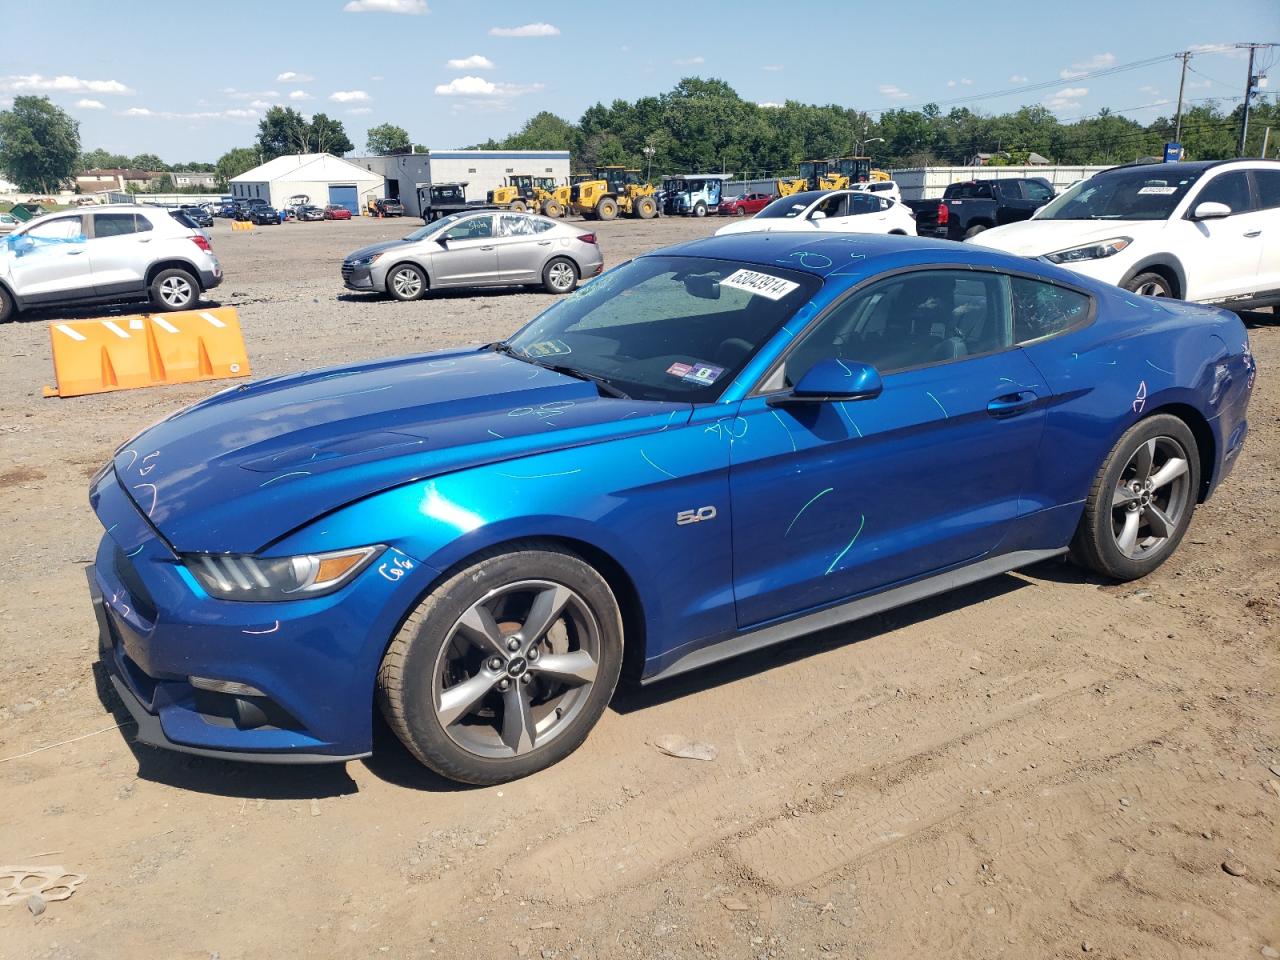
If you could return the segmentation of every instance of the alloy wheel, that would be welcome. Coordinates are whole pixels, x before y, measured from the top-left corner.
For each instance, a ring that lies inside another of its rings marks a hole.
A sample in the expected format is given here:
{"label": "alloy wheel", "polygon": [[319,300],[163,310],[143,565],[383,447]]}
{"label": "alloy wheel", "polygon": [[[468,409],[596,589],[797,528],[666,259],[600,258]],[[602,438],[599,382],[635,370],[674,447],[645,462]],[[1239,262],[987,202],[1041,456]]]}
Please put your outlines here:
{"label": "alloy wheel", "polygon": [[544,746],[568,728],[587,702],[599,668],[602,635],[595,616],[582,596],[563,584],[544,580],[524,580],[495,589],[468,608],[453,626],[436,659],[432,679],[432,700],[440,726],[453,742],[471,754],[489,758],[511,758]]}
{"label": "alloy wheel", "polygon": [[1155,297],[1168,297],[1170,293],[1164,282],[1157,280],[1150,280],[1138,286],[1135,292],[1142,296]]}
{"label": "alloy wheel", "polygon": [[160,297],[168,307],[179,307],[188,304],[193,296],[193,290],[189,281],[179,276],[171,276],[162,282],[160,288]]}
{"label": "alloy wheel", "polygon": [[548,273],[551,284],[556,290],[565,291],[571,288],[575,280],[574,270],[569,264],[562,261],[558,261],[550,266]]}
{"label": "alloy wheel", "polygon": [[392,285],[397,295],[402,298],[409,299],[416,297],[422,290],[422,280],[417,271],[411,268],[406,267],[398,270],[392,276]]}
{"label": "alloy wheel", "polygon": [[1190,473],[1187,452],[1177,440],[1167,436],[1160,436],[1142,443],[1132,455],[1121,474],[1112,496],[1112,532],[1120,552],[1130,560],[1145,560],[1162,551],[1174,536],[1191,504]]}

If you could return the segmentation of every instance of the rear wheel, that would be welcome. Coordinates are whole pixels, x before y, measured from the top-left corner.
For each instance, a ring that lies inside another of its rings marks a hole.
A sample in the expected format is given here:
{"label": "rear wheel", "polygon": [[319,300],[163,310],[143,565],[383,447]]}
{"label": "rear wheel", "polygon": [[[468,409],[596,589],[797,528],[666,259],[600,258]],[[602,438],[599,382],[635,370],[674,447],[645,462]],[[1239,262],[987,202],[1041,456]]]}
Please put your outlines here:
{"label": "rear wheel", "polygon": [[706,217],[707,209],[705,202],[699,201],[695,206],[693,210],[693,215],[698,218]]}
{"label": "rear wheel", "polygon": [[531,542],[487,553],[440,585],[411,614],[387,650],[378,675],[378,695],[385,717],[402,742],[422,763],[446,777],[473,784],[500,783],[528,775],[558,762],[578,747],[601,716],[616,686],[621,666],[623,634],[618,605],[605,579],[576,554]]}
{"label": "rear wheel", "polygon": [[406,263],[397,265],[388,273],[386,281],[386,288],[389,295],[400,301],[411,301],[420,299],[425,295],[428,285],[427,277],[420,267]]}
{"label": "rear wheel", "polygon": [[1161,413],[1135,424],[1122,436],[1098,472],[1072,545],[1073,556],[1082,564],[1103,575],[1125,581],[1141,578],[1154,571],[1177,547],[1192,519],[1199,487],[1199,456],[1195,437],[1182,419]]}
{"label": "rear wheel", "polygon": [[1173,292],[1169,283],[1162,275],[1152,272],[1144,272],[1133,277],[1123,285],[1125,289],[1143,296],[1168,298],[1173,296]]}
{"label": "rear wheel", "polygon": [[564,294],[573,290],[578,280],[578,271],[576,265],[566,258],[561,257],[551,260],[543,269],[543,286],[546,291],[553,294]]}
{"label": "rear wheel", "polygon": [[737,216],[741,217],[745,217],[747,213],[746,209],[740,204],[736,209]]}
{"label": "rear wheel", "polygon": [[155,276],[150,286],[150,297],[152,304],[158,311],[174,311],[190,309],[199,298],[199,284],[188,271],[177,268],[162,271]]}
{"label": "rear wheel", "polygon": [[618,205],[616,201],[610,197],[605,197],[600,200],[596,206],[595,211],[597,218],[603,221],[610,221],[616,218],[618,211]]}
{"label": "rear wheel", "polygon": [[978,224],[970,227],[964,234],[964,239],[971,239],[987,229],[984,225]]}
{"label": "rear wheel", "polygon": [[13,300],[5,288],[0,287],[0,323],[6,322],[12,318],[16,312]]}

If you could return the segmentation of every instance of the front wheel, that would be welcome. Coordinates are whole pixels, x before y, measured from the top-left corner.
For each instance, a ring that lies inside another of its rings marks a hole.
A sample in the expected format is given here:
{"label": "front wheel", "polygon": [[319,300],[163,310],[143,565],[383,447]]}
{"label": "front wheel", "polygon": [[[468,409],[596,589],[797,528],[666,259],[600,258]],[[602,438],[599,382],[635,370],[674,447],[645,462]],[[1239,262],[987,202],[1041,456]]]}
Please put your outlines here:
{"label": "front wheel", "polygon": [[736,215],[740,217],[746,217],[747,213],[746,209],[742,206],[738,206],[736,209]]}
{"label": "front wheel", "polygon": [[1199,485],[1199,455],[1195,437],[1184,421],[1170,414],[1157,414],[1134,425],[1121,437],[1096,476],[1072,545],[1072,555],[1085,566],[1105,576],[1124,581],[1138,579],[1151,573],[1174,552],[1190,523],[1197,500]]}
{"label": "front wheel", "polygon": [[611,221],[616,218],[618,211],[618,205],[616,201],[609,197],[605,197],[600,200],[595,209],[597,219],[604,221]]}
{"label": "front wheel", "polygon": [[547,200],[544,204],[542,212],[544,216],[554,219],[559,218],[564,215],[564,209],[556,200]]}
{"label": "front wheel", "polygon": [[190,309],[199,298],[199,285],[193,276],[185,270],[175,268],[162,271],[153,279],[150,288],[150,296],[152,304],[158,311],[176,311]]}
{"label": "front wheel", "polygon": [[707,208],[705,203],[699,201],[695,206],[693,210],[693,215],[698,218],[706,217]]}
{"label": "front wheel", "polygon": [[1125,289],[1143,296],[1168,298],[1173,296],[1173,292],[1168,281],[1162,275],[1152,272],[1145,272],[1136,275],[1123,285]]}
{"label": "front wheel", "polygon": [[573,262],[565,258],[557,258],[550,261],[545,267],[543,273],[543,286],[546,291],[553,294],[565,294],[573,290],[578,280],[578,270]]}
{"label": "front wheel", "polygon": [[5,288],[0,287],[0,323],[6,322],[12,318],[16,312],[13,300]]}
{"label": "front wheel", "polygon": [[386,289],[390,296],[399,301],[411,301],[421,299],[427,291],[428,283],[425,273],[417,265],[405,263],[397,265],[388,273],[386,281]]}
{"label": "front wheel", "polygon": [[623,631],[618,605],[605,579],[574,553],[530,541],[485,553],[437,587],[408,618],[387,650],[378,675],[378,698],[389,724],[408,749],[426,766],[451,779],[474,784],[496,784],[526,776],[564,759],[582,743],[603,712],[617,684],[622,660]]}
{"label": "front wheel", "polygon": [[978,224],[970,227],[964,234],[964,239],[968,240],[973,238],[987,229],[984,225]]}

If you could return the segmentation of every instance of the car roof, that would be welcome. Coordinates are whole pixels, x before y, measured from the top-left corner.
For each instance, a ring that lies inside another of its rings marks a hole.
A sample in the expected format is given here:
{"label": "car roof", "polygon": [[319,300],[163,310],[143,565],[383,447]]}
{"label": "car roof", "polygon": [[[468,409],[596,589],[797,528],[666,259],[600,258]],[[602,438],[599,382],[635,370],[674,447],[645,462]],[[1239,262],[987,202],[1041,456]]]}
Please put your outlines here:
{"label": "car roof", "polygon": [[707,237],[660,249],[644,255],[672,255],[739,261],[765,267],[778,265],[824,277],[845,273],[852,262],[861,265],[899,255],[925,255],[925,259],[954,262],[958,259],[968,260],[981,249],[949,241],[894,235],[829,232],[817,237],[811,234],[786,231],[762,231]]}
{"label": "car roof", "polygon": [[1093,176],[1103,176],[1133,171],[1144,171],[1151,172],[1158,171],[1187,173],[1188,172],[1201,173],[1212,168],[1233,164],[1260,164],[1280,168],[1280,160],[1257,158],[1232,158],[1228,159],[1191,161],[1181,161],[1170,163],[1159,162],[1145,163],[1134,163],[1117,166],[1101,171]]}

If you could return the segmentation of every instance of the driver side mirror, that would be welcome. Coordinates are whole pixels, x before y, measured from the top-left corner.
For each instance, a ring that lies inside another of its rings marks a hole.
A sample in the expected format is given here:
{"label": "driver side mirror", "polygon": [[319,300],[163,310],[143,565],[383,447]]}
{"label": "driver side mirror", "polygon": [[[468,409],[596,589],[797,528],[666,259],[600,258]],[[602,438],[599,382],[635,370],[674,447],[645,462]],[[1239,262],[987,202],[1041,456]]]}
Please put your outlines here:
{"label": "driver side mirror", "polygon": [[1205,220],[1226,218],[1232,214],[1232,210],[1227,204],[1213,201],[1206,201],[1198,204],[1195,208],[1192,215],[1194,220]]}
{"label": "driver side mirror", "polygon": [[809,219],[813,220],[817,220],[826,219],[827,215],[824,211],[820,210],[816,210],[810,215]]}
{"label": "driver side mirror", "polygon": [[879,396],[883,389],[882,378],[874,366],[856,361],[827,358],[816,363],[806,372],[789,392],[771,395],[767,400],[768,406],[778,405],[866,400]]}

